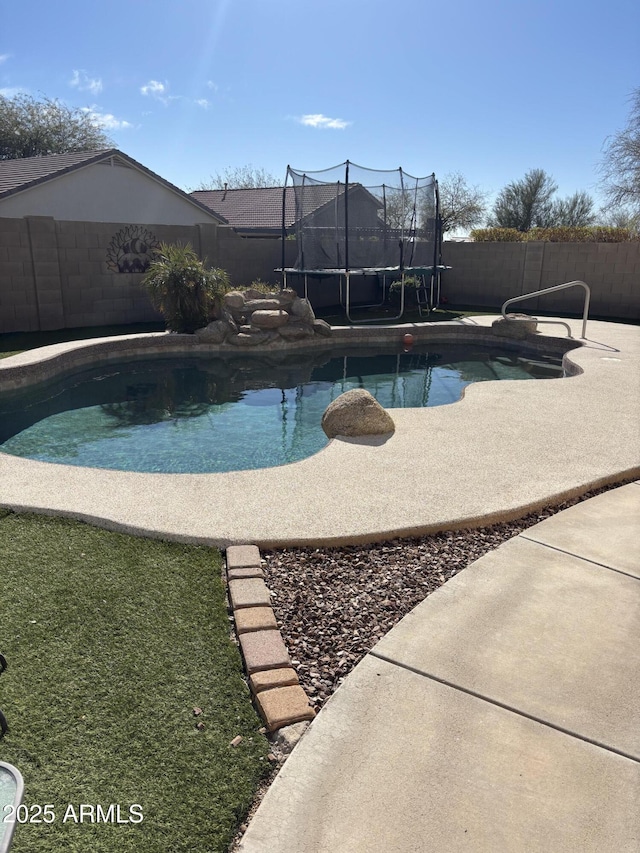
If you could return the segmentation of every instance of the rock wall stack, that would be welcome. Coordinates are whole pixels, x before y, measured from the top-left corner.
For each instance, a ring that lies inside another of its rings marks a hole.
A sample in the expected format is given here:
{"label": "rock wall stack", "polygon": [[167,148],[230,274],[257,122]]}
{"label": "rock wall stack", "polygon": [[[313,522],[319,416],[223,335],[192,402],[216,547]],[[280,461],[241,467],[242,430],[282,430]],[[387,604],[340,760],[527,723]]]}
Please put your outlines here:
{"label": "rock wall stack", "polygon": [[224,296],[220,319],[214,321],[206,327],[196,331],[196,336],[203,341],[218,344],[226,343],[239,347],[249,347],[259,345],[275,345],[312,338],[316,335],[327,337],[331,335],[331,326],[321,319],[317,319],[308,300],[299,297],[293,289],[288,288],[267,294],[251,289],[244,291],[231,291]]}

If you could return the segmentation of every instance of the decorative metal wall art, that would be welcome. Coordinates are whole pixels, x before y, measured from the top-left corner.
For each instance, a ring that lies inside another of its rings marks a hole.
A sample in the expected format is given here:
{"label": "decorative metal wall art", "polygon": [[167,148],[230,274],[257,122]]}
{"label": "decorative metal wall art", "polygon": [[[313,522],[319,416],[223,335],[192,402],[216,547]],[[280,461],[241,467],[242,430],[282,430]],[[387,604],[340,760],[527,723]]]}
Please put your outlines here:
{"label": "decorative metal wall art", "polygon": [[125,227],[115,234],[107,250],[106,263],[107,267],[111,272],[120,273],[144,273],[148,268],[155,254],[159,250],[160,245],[155,235],[142,226],[135,225]]}

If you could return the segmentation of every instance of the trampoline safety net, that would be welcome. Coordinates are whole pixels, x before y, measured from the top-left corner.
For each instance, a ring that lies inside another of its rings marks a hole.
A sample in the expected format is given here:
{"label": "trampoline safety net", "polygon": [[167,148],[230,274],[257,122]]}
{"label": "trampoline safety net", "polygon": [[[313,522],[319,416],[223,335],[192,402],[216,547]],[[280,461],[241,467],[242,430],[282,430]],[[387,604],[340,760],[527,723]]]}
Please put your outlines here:
{"label": "trampoline safety net", "polygon": [[288,166],[283,198],[283,241],[288,234],[296,237],[298,250],[295,264],[287,272],[326,274],[359,270],[364,272],[391,271],[408,272],[418,269],[433,269],[438,262],[439,240],[438,192],[435,175],[419,178],[410,176],[400,168],[388,171],[367,169],[347,161],[337,166],[323,171],[301,172]]}

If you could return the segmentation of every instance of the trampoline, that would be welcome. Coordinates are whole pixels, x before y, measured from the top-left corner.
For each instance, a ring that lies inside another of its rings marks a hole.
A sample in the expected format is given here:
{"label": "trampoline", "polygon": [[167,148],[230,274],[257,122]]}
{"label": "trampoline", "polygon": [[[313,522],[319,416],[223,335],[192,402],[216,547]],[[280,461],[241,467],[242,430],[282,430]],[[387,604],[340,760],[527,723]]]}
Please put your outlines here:
{"label": "trampoline", "polygon": [[[437,183],[434,173],[421,179],[409,175],[400,168],[388,171],[369,169],[347,162],[323,171],[301,172],[288,166],[283,194],[282,217],[282,264],[283,286],[287,286],[290,279],[302,278],[307,299],[309,279],[338,279],[340,301],[351,323],[374,322],[378,317],[356,320],[352,316],[352,278],[372,279],[380,301],[358,305],[362,308],[381,307],[386,301],[389,282],[400,281],[399,313],[390,320],[401,319],[405,309],[405,281],[410,276],[417,278],[416,296],[420,316],[438,307],[440,299],[441,271],[448,268],[441,263],[441,224]],[[297,242],[297,256],[293,266],[285,266],[285,240],[293,235]]]}

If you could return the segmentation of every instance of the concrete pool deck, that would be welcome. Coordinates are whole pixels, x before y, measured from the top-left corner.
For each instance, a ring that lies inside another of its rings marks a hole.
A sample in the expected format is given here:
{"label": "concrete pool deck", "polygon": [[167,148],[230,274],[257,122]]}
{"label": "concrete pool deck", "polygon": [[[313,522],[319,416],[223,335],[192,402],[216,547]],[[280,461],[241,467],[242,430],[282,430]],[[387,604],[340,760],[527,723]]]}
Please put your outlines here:
{"label": "concrete pool deck", "polygon": [[411,611],[367,654],[318,714],[268,790],[239,846],[242,853],[379,853],[414,851],[493,853],[637,853],[640,840],[640,646],[640,482],[636,481],[579,503],[530,528],[460,572]]}
{"label": "concrete pool deck", "polygon": [[[224,547],[230,544],[254,543],[261,547],[356,543],[471,526],[515,518],[534,508],[563,500],[597,486],[640,475],[640,327],[590,320],[585,345],[567,355],[583,373],[562,380],[480,382],[468,387],[461,401],[437,408],[392,410],[397,430],[388,439],[334,439],[317,455],[282,467],[215,474],[144,474],[43,463],[0,453],[0,506],[80,518],[114,530]],[[4,372],[22,365],[37,373],[42,355],[32,351],[0,361],[0,390]],[[495,315],[430,326],[435,329],[471,327],[488,329]],[[88,347],[86,341],[46,347],[48,360],[60,353]],[[543,325],[535,339],[561,337],[558,327]],[[569,320],[574,336],[579,335],[581,322]]]}
{"label": "concrete pool deck", "polygon": [[[392,851],[539,853],[554,851],[637,853],[639,836],[640,760],[638,674],[640,482],[634,482],[567,509],[528,530],[459,573],[419,605],[372,649],[321,711],[267,793],[241,843],[244,853],[388,853]],[[357,542],[502,521],[604,484],[640,476],[640,328],[589,321],[587,344],[568,357],[583,373],[564,380],[483,383],[470,386],[460,403],[433,409],[393,411],[397,432],[385,441],[335,440],[316,456],[281,468],[208,475],[133,474],[40,463],[0,454],[0,506],[79,517],[112,529],[222,546],[250,542],[263,546]],[[489,326],[494,317],[461,321],[460,325]],[[17,356],[17,364],[32,364],[37,355]],[[539,337],[556,335],[552,326],[542,326]],[[569,321],[574,335],[579,335],[580,321]]]}

